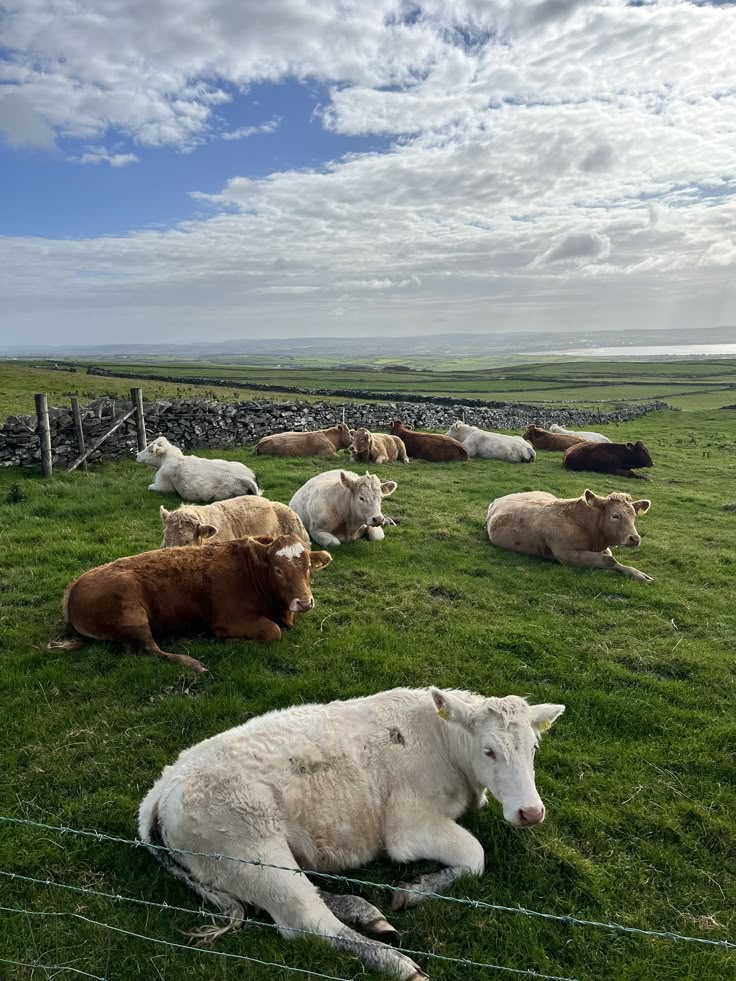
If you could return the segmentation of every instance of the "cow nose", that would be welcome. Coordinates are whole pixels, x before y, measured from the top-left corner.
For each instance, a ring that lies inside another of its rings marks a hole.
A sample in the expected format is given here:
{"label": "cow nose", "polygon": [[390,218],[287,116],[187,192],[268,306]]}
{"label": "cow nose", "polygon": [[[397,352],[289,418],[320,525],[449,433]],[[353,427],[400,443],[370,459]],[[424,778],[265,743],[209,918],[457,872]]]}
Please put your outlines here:
{"label": "cow nose", "polygon": [[544,819],[545,814],[544,805],[534,806],[524,808],[520,808],[517,813],[517,817],[519,826],[531,826],[541,823]]}
{"label": "cow nose", "polygon": [[307,597],[309,598],[296,598],[292,604],[292,609],[299,612],[310,610],[314,607],[314,600],[312,596]]}
{"label": "cow nose", "polygon": [[384,521],[384,517],[381,515],[373,517],[371,521],[371,525],[375,527],[383,525]]}
{"label": "cow nose", "polygon": [[628,538],[627,543],[632,546],[639,546],[641,541],[640,536],[636,535],[630,535]]}

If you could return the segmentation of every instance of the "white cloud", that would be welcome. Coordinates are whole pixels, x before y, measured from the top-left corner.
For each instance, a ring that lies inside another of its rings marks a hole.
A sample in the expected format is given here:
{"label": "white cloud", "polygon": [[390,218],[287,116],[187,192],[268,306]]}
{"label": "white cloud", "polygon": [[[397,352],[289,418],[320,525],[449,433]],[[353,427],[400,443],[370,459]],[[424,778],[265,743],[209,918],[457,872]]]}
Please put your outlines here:
{"label": "white cloud", "polygon": [[0,134],[11,147],[51,150],[55,147],[54,132],[44,119],[33,107],[22,94],[11,89],[6,95],[0,95]]}
{"label": "white cloud", "polygon": [[96,164],[106,163],[115,168],[123,167],[138,162],[138,158],[136,154],[132,153],[110,153],[103,147],[90,147],[78,158],[78,162],[82,164]]}
{"label": "white cloud", "polygon": [[221,132],[221,138],[227,141],[232,141],[241,139],[260,134],[265,134],[273,132],[278,128],[281,122],[281,117],[275,117],[259,125],[246,126],[230,131]]}
{"label": "white cloud", "polygon": [[224,187],[198,186],[191,195],[209,205],[206,216],[172,229],[85,240],[0,239],[0,284],[19,327],[65,318],[82,333],[104,317],[112,332],[123,323],[146,339],[161,328],[185,336],[243,333],[321,333],[331,324],[364,333],[472,328],[706,324],[736,318],[733,229],[736,216],[733,134],[736,130],[736,89],[732,67],[733,7],[668,0],[630,7],[624,0],[424,0],[419,13],[397,0],[272,0],[267,4],[253,0],[107,0],[104,7],[82,0],[60,19],[50,0],[13,0],[0,29],[0,43],[11,52],[0,75],[52,131],[91,142],[89,163],[129,157],[99,146],[108,127],[143,145],[191,149],[215,136],[231,140],[274,131],[279,120],[227,130],[216,109],[252,84],[296,78],[329,86],[320,119],[343,137],[385,135],[394,141],[386,150],[359,152],[308,170],[283,169],[258,178],[234,174]]}

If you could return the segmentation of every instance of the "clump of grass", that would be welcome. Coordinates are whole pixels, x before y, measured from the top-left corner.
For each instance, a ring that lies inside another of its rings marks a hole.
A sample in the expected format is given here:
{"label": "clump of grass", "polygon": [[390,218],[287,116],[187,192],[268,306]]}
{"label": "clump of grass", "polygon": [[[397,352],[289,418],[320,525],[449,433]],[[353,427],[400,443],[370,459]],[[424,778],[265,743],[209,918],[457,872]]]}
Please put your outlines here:
{"label": "clump of grass", "polygon": [[13,483],[9,488],[6,495],[6,501],[10,504],[18,504],[25,500],[25,492],[19,483]]}

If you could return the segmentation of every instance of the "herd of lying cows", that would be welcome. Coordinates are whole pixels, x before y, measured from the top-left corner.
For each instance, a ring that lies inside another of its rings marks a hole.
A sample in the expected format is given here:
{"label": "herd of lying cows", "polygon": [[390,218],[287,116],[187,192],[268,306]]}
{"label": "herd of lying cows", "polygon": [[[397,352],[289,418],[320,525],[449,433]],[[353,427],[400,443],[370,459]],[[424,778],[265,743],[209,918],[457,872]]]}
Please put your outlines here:
{"label": "herd of lying cows", "polygon": [[[398,935],[379,910],[359,896],[329,894],[289,870],[297,867],[333,872],[359,866],[384,852],[397,861],[434,860],[443,866],[394,892],[393,910],[401,910],[448,888],[460,875],[483,873],[484,850],[475,837],[455,822],[464,812],[485,806],[487,791],[501,804],[505,821],[522,828],[542,822],[545,809],[535,787],[533,758],[541,736],[564,711],[562,704],[530,705],[519,696],[485,697],[461,690],[392,689],[348,701],[296,706],[262,715],[186,750],[161,776],[139,807],[139,835],[163,865],[231,920],[225,928],[212,928],[209,940],[237,925],[251,905],[266,911],[287,939],[309,932],[360,958],[369,970],[411,981],[427,977],[415,962],[389,945]],[[382,499],[396,491],[397,482],[338,468],[320,473],[298,489],[288,505],[263,498],[254,472],[242,463],[189,456],[160,436],[135,458],[157,470],[150,491],[175,492],[186,502],[173,511],[160,507],[163,535],[161,549],[123,558],[88,571],[67,587],[62,605],[70,636],[49,646],[75,648],[83,638],[118,642],[126,652],[157,655],[200,672],[207,670],[197,659],[161,650],[155,637],[206,633],[218,638],[276,641],[299,613],[312,609],[311,573],[331,563],[330,553],[310,546],[332,547],[364,537],[377,542],[394,522],[382,513]],[[565,467],[635,477],[634,469],[653,465],[644,443],[613,444],[601,434],[529,427],[523,437],[496,434],[457,421],[446,435],[417,432],[397,421],[388,435],[341,425],[317,432],[283,433],[263,438],[254,449],[257,455],[334,457],[346,449],[354,462],[464,461],[473,456],[532,463],[536,451],[563,451]],[[651,504],[617,492],[601,498],[588,489],[580,498],[560,499],[542,491],[508,494],[489,503],[486,520],[487,537],[498,547],[580,566],[607,569],[650,583],[651,577],[614,559],[610,546],[639,546],[634,518]],[[219,854],[246,861],[221,861]]]}

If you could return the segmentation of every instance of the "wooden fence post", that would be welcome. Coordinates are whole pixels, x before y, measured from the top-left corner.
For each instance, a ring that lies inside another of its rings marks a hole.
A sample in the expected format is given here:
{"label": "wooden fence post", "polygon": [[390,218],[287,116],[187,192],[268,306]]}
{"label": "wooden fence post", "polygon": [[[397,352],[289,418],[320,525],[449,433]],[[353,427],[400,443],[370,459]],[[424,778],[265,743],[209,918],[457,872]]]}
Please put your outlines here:
{"label": "wooden fence post", "polygon": [[[71,399],[72,412],[79,454],[84,454],[85,450],[85,444],[83,427],[78,397],[74,396]],[[85,472],[88,472],[88,467],[86,459],[83,462]]]}
{"label": "wooden fence post", "polygon": [[44,394],[35,394],[35,399],[36,413],[38,421],[38,429],[40,438],[41,454],[41,464],[44,477],[48,477],[52,476],[52,458],[47,396]]}
{"label": "wooden fence post", "polygon": [[131,388],[131,398],[136,410],[135,418],[136,424],[137,441],[138,451],[144,450],[147,445],[142,389],[140,388]]}

